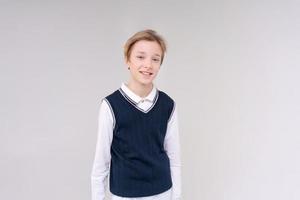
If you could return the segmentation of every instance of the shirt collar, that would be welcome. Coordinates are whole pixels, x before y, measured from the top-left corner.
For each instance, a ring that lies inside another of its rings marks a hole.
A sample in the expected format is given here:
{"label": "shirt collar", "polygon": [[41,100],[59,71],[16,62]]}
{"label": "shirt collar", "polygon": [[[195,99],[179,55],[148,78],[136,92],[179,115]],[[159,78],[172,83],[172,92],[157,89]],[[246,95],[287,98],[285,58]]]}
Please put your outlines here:
{"label": "shirt collar", "polygon": [[139,103],[144,100],[152,102],[154,102],[155,97],[157,92],[157,88],[153,85],[153,87],[151,91],[147,96],[143,98],[136,94],[128,88],[128,86],[123,82],[121,86],[121,88],[129,98],[133,100],[134,102]]}

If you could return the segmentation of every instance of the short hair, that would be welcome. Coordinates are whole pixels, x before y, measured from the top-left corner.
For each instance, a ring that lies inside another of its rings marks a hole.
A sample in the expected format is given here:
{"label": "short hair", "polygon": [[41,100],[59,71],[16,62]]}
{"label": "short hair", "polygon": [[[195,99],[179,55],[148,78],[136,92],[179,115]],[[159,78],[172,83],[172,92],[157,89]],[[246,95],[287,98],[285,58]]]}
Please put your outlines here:
{"label": "short hair", "polygon": [[155,31],[151,29],[145,29],[147,30],[143,30],[136,33],[128,39],[124,46],[124,56],[126,61],[129,61],[132,49],[135,43],[142,40],[151,41],[157,42],[161,48],[162,52],[161,63],[159,64],[162,64],[166,50],[167,50],[166,43],[165,39]]}

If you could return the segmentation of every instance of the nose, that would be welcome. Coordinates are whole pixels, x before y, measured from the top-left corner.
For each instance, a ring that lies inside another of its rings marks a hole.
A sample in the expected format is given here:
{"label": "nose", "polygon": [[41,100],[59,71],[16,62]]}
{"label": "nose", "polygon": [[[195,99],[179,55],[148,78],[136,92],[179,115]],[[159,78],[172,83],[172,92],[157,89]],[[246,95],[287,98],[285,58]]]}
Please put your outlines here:
{"label": "nose", "polygon": [[146,68],[150,68],[151,69],[152,68],[152,64],[153,64],[151,59],[147,59],[144,64],[144,65]]}

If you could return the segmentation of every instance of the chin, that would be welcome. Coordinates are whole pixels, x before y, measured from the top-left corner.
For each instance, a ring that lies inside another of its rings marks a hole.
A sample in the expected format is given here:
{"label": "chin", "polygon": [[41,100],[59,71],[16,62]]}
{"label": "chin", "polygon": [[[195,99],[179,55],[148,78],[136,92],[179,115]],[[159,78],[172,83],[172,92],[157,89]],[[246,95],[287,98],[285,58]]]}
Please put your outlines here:
{"label": "chin", "polygon": [[139,82],[143,85],[151,85],[153,82],[153,80],[148,80],[150,81],[141,81]]}

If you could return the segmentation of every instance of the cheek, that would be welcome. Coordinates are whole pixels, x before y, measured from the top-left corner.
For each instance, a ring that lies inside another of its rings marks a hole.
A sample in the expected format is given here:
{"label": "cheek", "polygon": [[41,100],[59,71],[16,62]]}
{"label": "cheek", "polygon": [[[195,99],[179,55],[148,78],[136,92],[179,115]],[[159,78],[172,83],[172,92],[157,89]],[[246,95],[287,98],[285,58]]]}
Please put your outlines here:
{"label": "cheek", "polygon": [[153,68],[153,72],[155,76],[159,73],[159,68],[155,68],[154,70]]}
{"label": "cheek", "polygon": [[130,65],[132,65],[136,68],[140,67],[142,65],[142,61],[141,63],[140,61],[136,59],[132,59],[130,63],[132,64]]}
{"label": "cheek", "polygon": [[128,67],[129,65],[132,70],[138,69],[138,65],[139,67],[138,62],[137,64],[134,60],[130,60],[132,61],[128,62]]}
{"label": "cheek", "polygon": [[154,69],[157,73],[159,71],[161,66],[159,65],[157,65]]}

